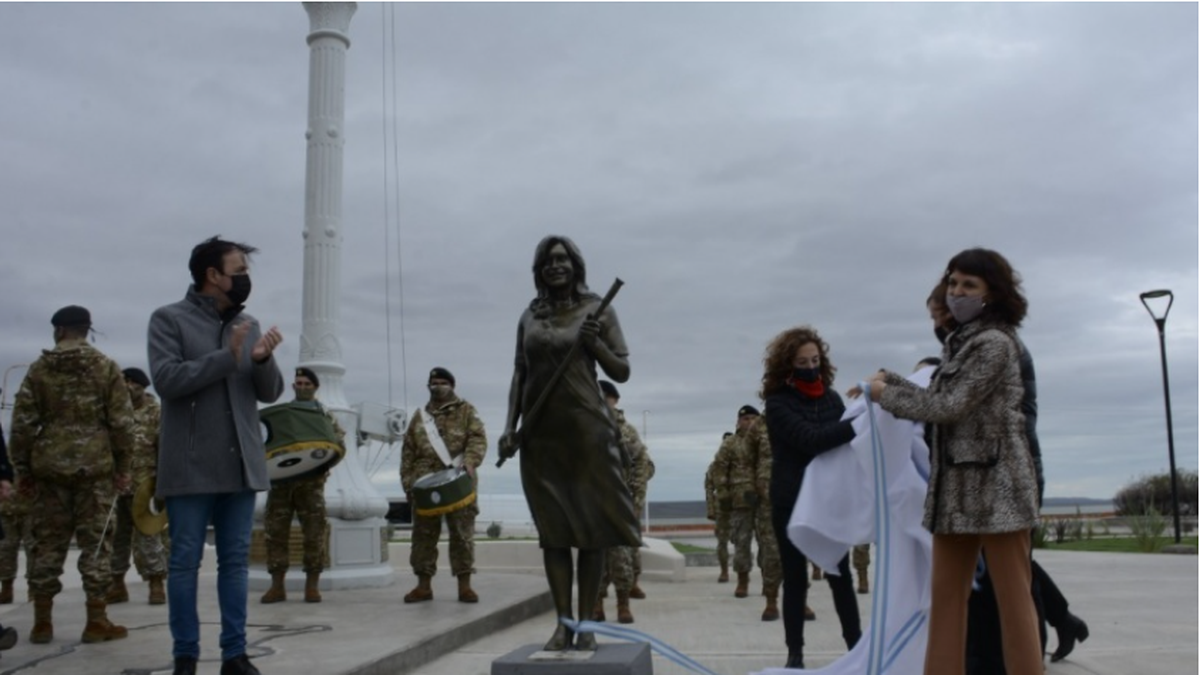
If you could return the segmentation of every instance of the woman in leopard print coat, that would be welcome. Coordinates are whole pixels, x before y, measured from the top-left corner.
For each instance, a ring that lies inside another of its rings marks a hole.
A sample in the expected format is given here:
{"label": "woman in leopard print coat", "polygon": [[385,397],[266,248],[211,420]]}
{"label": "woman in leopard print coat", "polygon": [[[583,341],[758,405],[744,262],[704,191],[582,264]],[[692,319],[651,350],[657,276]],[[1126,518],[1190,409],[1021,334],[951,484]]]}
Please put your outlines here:
{"label": "woman in leopard print coat", "polygon": [[1016,331],[1028,308],[1016,274],[1001,254],[985,249],[970,249],[957,254],[946,267],[947,302],[959,326],[946,340],[941,365],[927,390],[914,386],[898,374],[883,371],[871,381],[871,398],[896,416],[930,423],[931,471],[923,524],[933,533],[933,580],[925,675],[962,675],[964,668],[968,600],[976,564],[981,549],[996,587],[1006,668],[1013,673],[1041,673],[1043,665],[1036,613],[1030,594],[1031,575],[1029,530],[1037,524],[1037,477],[1029,450],[1021,404],[1024,393]]}

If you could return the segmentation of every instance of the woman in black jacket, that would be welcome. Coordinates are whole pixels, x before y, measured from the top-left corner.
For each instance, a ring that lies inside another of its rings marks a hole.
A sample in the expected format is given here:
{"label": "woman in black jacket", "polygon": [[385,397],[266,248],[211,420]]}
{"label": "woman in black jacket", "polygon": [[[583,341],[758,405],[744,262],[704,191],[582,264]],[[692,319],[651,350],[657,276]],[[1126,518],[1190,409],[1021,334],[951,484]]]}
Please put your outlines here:
{"label": "woman in black jacket", "polygon": [[[828,346],[811,327],[803,326],[787,330],[775,337],[765,350],[761,397],[765,400],[766,420],[772,453],[770,496],[773,526],[779,546],[783,566],[782,611],[788,655],[786,668],[803,668],[804,610],[807,599],[807,558],[787,537],[787,527],[807,466],[815,456],[849,442],[855,436],[851,424],[840,420],[846,406],[832,386],[835,369],[828,359]],[[838,564],[837,574],[827,574],[847,648],[852,648],[861,636],[861,624],[847,554]]]}

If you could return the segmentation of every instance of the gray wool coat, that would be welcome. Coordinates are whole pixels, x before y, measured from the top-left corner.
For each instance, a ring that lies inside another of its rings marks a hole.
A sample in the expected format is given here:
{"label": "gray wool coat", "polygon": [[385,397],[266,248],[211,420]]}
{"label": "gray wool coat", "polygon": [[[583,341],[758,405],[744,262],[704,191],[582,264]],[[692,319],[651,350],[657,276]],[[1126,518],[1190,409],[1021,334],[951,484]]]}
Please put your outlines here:
{"label": "gray wool coat", "polygon": [[[252,316],[234,311],[223,317],[217,313],[214,300],[190,288],[183,300],[157,309],[151,317],[148,330],[148,355],[152,382],[161,399],[161,420],[156,497],[266,490],[270,487],[266,471],[265,450],[256,403],[273,403],[283,393],[284,381],[273,357],[258,365],[250,357],[251,348],[261,336],[260,326]],[[227,345],[232,327],[245,320],[251,323],[241,358],[236,360]]]}
{"label": "gray wool coat", "polygon": [[924,527],[936,534],[992,534],[1032,529],[1038,521],[1036,468],[1030,452],[1022,404],[1025,393],[1019,362],[1020,346],[1013,328],[981,319],[962,326],[948,337],[943,352],[943,364],[936,372],[928,390],[916,386],[897,373],[886,373],[887,386],[880,397],[881,407],[899,417],[931,423],[931,479],[924,509]]}

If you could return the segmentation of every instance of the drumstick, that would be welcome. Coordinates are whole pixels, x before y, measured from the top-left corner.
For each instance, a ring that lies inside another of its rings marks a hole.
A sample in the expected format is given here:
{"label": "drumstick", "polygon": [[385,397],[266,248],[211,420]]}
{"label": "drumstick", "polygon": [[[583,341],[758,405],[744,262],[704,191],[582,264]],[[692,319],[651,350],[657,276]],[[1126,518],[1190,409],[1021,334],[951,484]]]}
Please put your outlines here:
{"label": "drumstick", "polygon": [[114,495],[114,498],[105,522],[100,538],[99,542],[93,555],[93,562],[97,560],[99,554],[103,544],[110,524],[117,505],[117,499]]}

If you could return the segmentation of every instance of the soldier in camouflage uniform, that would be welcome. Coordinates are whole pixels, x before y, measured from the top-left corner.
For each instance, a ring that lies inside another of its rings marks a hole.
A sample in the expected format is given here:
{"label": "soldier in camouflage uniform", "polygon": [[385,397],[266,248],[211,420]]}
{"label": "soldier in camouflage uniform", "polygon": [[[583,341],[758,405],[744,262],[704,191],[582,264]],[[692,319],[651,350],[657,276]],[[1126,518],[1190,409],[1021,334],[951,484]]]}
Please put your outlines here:
{"label": "soldier in camouflage uniform", "polygon": [[[745,440],[746,452],[754,468],[755,476],[754,480],[758,501],[755,511],[754,528],[758,546],[758,563],[763,579],[763,594],[766,599],[766,606],[761,617],[763,621],[774,621],[780,617],[777,601],[782,578],[782,563],[778,544],[771,520],[771,504],[769,500],[769,491],[772,456],[765,415],[755,418],[747,432]],[[813,620],[816,616],[806,604],[805,611],[806,620]]]}
{"label": "soldier in camouflage uniform", "polygon": [[[716,487],[716,463],[714,455],[714,461],[710,464],[705,477],[705,491],[707,518],[715,522],[714,531],[717,541],[717,558],[721,570],[718,579],[719,584],[728,582],[730,527],[730,510],[727,504],[722,504],[719,500]],[[722,442],[732,436],[733,432],[724,432]]]}
{"label": "soldier in camouflage uniform", "polygon": [[12,604],[14,596],[14,584],[19,568],[18,555],[23,548],[25,553],[27,569],[32,558],[31,518],[28,513],[28,507],[23,500],[15,496],[0,503],[0,527],[6,536],[0,541],[0,604]]}
{"label": "soldier in camouflage uniform", "polygon": [[[423,476],[449,468],[439,456],[425,428],[424,414],[431,417],[452,461],[460,461],[477,486],[477,470],[486,456],[487,444],[484,426],[474,406],[455,394],[456,379],[446,368],[436,367],[430,373],[428,384],[431,395],[429,403],[413,415],[403,440],[400,472],[401,482],[409,505],[414,504],[412,493],[413,484]],[[474,537],[475,521],[479,511],[477,501],[444,515],[450,539],[449,552],[452,574],[458,578],[458,598],[460,602],[478,603],[478,596],[469,583],[474,569]],[[433,599],[431,582],[437,568],[438,546],[442,528],[442,515],[422,516],[414,511],[410,562],[419,584],[404,596],[404,603],[426,602]]]}
{"label": "soldier in camouflage uniform", "polygon": [[18,555],[23,543],[25,550],[27,565],[31,559],[32,540],[29,529],[31,520],[28,516],[28,505],[22,500],[16,498],[13,488],[15,478],[5,442],[2,429],[0,429],[0,531],[3,535],[0,539],[0,604],[11,604],[13,600],[13,584],[18,571]]}
{"label": "soldier in camouflage uniform", "polygon": [[[614,407],[620,398],[614,385],[608,381],[614,395],[609,404],[615,416],[621,435],[621,442],[629,453],[632,464],[631,476],[627,481],[633,497],[636,512],[640,518],[645,512],[648,484],[655,474],[656,467],[634,425],[627,422],[623,411]],[[646,597],[638,582],[642,571],[640,547],[631,547],[633,578],[629,596],[633,599],[642,599]],[[601,382],[602,389],[606,382]]]}
{"label": "soldier in camouflage uniform", "polygon": [[[0,429],[0,504],[12,503],[14,496],[13,482],[15,474],[8,455],[2,429]],[[18,640],[18,632],[13,628],[0,625],[0,650],[7,650],[15,646]],[[0,541],[15,535],[0,530]],[[11,603],[11,577],[9,577],[9,603]],[[14,568],[15,566],[16,548],[12,552]],[[12,576],[15,577],[15,569]]]}
{"label": "soldier in camouflage uniform", "polygon": [[[158,605],[167,603],[164,584],[167,572],[169,537],[165,529],[157,535],[146,535],[135,527],[132,512],[132,495],[118,496],[113,529],[113,552],[111,561],[112,583],[107,599],[108,604],[127,602],[129,597],[124,578],[129,568],[131,555],[139,575],[149,584],[148,604]],[[127,368],[121,372],[130,395],[139,442],[130,463],[134,490],[156,477],[159,428],[161,412],[156,397],[145,390],[151,383],[145,372],[137,368]]]}
{"label": "soldier in camouflage uniform", "polygon": [[722,443],[714,461],[718,504],[727,504],[731,512],[730,521],[731,538],[734,548],[733,568],[737,576],[737,584],[734,595],[740,599],[748,596],[749,573],[753,565],[751,557],[751,545],[754,532],[755,514],[760,500],[755,485],[755,467],[747,450],[745,441],[753,421],[759,417],[759,412],[754,407],[747,405],[738,409],[736,433]]}
{"label": "soldier in camouflage uniform", "polygon": [[[594,620],[605,621],[603,601],[610,583],[616,588],[618,621],[622,623],[634,623],[629,602],[631,598],[645,598],[644,594],[638,586],[637,579],[640,574],[640,550],[636,547],[613,547],[606,550],[605,573],[593,615]],[[634,499],[635,509],[638,514],[643,513],[648,480],[654,475],[655,467],[635,428],[626,421],[623,411],[615,407],[619,401],[619,393],[614,384],[608,381],[600,381],[599,385],[621,434],[621,442],[628,456],[629,463],[623,471],[625,481]]]}
{"label": "soldier in camouflage uniform", "polygon": [[852,563],[857,573],[858,579],[857,592],[860,594],[869,594],[868,570],[870,561],[870,544],[863,544],[854,546],[852,553]]}
{"label": "soldier in camouflage uniform", "polygon": [[[324,491],[329,472],[328,468],[314,475],[296,478],[283,482],[273,482],[269,491],[264,516],[264,530],[267,553],[267,569],[272,579],[272,585],[261,598],[261,603],[270,604],[286,600],[285,578],[289,565],[289,544],[293,514],[299,522],[303,535],[303,568],[306,574],[304,602],[315,603],[323,601],[319,589],[319,579],[325,563],[328,524]],[[321,382],[315,372],[305,367],[298,367],[295,372],[293,387],[296,402],[323,408],[315,398]],[[344,439],[345,432],[332,414],[326,412],[338,439]],[[339,440],[344,453],[344,440]]]}
{"label": "soldier in camouflage uniform", "polygon": [[18,571],[18,554],[24,544],[27,566],[32,558],[32,540],[30,530],[31,519],[28,515],[28,506],[25,501],[16,497],[13,490],[14,472],[9,459],[2,429],[0,429],[0,532],[4,533],[0,541],[0,604],[11,604],[13,600],[13,584]]}
{"label": "soldier in camouflage uniform", "polygon": [[30,503],[34,544],[29,583],[36,613],[29,641],[42,644],[53,640],[52,599],[63,589],[59,579],[73,534],[81,550],[78,565],[87,599],[87,621],[81,639],[86,643],[125,638],[127,630],[110,622],[106,614],[106,598],[111,582],[110,563],[111,543],[104,533],[117,492],[127,492],[130,487],[130,461],[138,440],[129,394],[117,364],[85,342],[92,323],[87,309],[69,305],[53,315],[55,349],[46,351],[31,365],[15,399],[11,445],[12,462],[18,479],[18,493]]}

